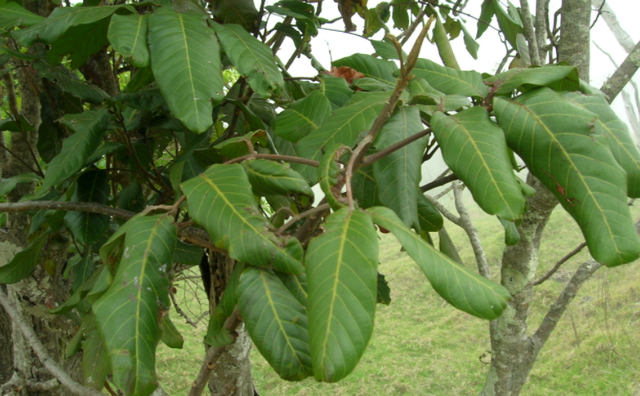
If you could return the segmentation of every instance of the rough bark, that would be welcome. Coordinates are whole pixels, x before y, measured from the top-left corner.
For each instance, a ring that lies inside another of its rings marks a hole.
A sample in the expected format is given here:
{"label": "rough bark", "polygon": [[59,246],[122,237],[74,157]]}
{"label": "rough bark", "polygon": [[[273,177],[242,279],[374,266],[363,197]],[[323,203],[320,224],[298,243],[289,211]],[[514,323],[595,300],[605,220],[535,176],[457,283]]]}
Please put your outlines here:
{"label": "rough bark", "polygon": [[480,395],[517,395],[524,384],[536,357],[531,341],[527,334],[530,306],[533,295],[533,284],[539,260],[538,254],[542,233],[551,213],[557,204],[557,199],[536,179],[529,174],[528,183],[536,189],[536,195],[528,199],[529,207],[518,229],[520,240],[517,244],[506,248],[502,257],[501,283],[513,295],[501,317],[490,323],[492,354],[491,367]]}
{"label": "rough bark", "polygon": [[589,81],[590,47],[590,26],[591,4],[589,0],[563,0],[561,11],[561,35],[558,49],[559,61],[564,61],[572,65],[577,67],[580,78],[587,82]]}
{"label": "rough bark", "polygon": [[601,90],[608,98],[608,102],[611,103],[617,96],[631,79],[640,67],[640,40],[629,54],[625,60],[609,79],[602,86]]}

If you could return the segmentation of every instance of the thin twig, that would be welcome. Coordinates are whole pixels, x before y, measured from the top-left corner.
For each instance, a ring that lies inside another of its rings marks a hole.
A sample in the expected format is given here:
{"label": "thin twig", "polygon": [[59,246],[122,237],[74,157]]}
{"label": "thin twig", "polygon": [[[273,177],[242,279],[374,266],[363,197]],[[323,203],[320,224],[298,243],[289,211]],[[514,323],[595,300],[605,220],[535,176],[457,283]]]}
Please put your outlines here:
{"label": "thin twig", "polygon": [[346,185],[347,197],[348,205],[350,210],[354,210],[354,202],[351,181],[353,174],[356,169],[355,164],[359,157],[360,158],[372,142],[374,137],[370,134],[367,134],[361,141],[353,152],[349,161],[346,168],[345,175],[346,179],[345,183]]}
{"label": "thin twig", "polygon": [[65,387],[74,394],[85,396],[104,396],[104,394],[94,389],[86,387],[72,379],[64,370],[49,354],[39,339],[34,330],[30,326],[26,324],[24,319],[20,313],[15,308],[4,291],[0,287],[0,304],[4,307],[5,311],[11,319],[12,323],[17,326],[46,369]]}
{"label": "thin twig", "polygon": [[426,12],[426,7],[423,7],[418,14],[407,30],[406,30],[398,36],[398,39],[401,39],[400,43],[404,45],[410,38],[419,24],[422,23],[424,17]]}
{"label": "thin twig", "polygon": [[464,205],[463,201],[461,183],[457,181],[453,183],[453,188],[456,208],[460,216],[460,225],[464,230],[466,232],[473,249],[480,275],[486,278],[490,279],[490,273],[488,264],[484,250],[476,228],[475,227],[472,222],[468,211]]}
{"label": "thin twig", "polygon": [[398,150],[431,133],[431,129],[428,128],[396,143],[376,153],[370,155],[363,158],[362,162],[362,166],[365,166],[371,164],[388,155]]}
{"label": "thin twig", "polygon": [[533,285],[540,285],[549,278],[559,269],[561,265],[580,252],[583,248],[587,246],[587,242],[584,242],[579,245],[573,250],[563,257],[556,263],[552,269],[547,272],[544,276],[534,282]]}
{"label": "thin twig", "polygon": [[175,309],[178,314],[184,318],[186,322],[195,328],[197,328],[197,322],[192,321],[188,315],[182,310],[176,300],[173,292],[169,291],[169,294],[172,301]]}
{"label": "thin twig", "polygon": [[[199,373],[196,379],[193,383],[188,396],[200,396],[209,378],[210,373],[216,365],[218,360],[224,352],[227,346],[219,346],[217,347],[210,347],[207,352]],[[238,308],[236,307],[232,314],[225,322],[224,327],[233,332],[242,322]]]}
{"label": "thin twig", "polygon": [[429,200],[431,204],[435,206],[438,211],[446,218],[453,223],[461,227],[462,227],[460,219],[452,213],[437,200],[429,195],[425,195],[425,197]]}
{"label": "thin twig", "polygon": [[535,65],[541,65],[541,63],[537,40],[533,22],[528,2],[528,0],[520,0],[521,6],[522,16],[526,38],[529,43],[529,52],[532,64]]}
{"label": "thin twig", "polygon": [[264,154],[254,153],[232,159],[223,164],[229,164],[238,163],[248,159],[260,158],[261,159],[267,159],[279,161],[292,162],[299,163],[315,167],[319,167],[319,163],[320,162],[304,158],[293,156],[284,155],[268,154]]}
{"label": "thin twig", "polygon": [[451,182],[459,179],[457,175],[453,174],[439,178],[434,181],[423,186],[421,186],[421,190],[423,193]]}
{"label": "thin twig", "polygon": [[305,218],[315,214],[322,211],[329,209],[330,207],[328,203],[325,203],[306,211],[294,216],[286,223],[277,230],[276,234],[280,235],[298,221],[303,218]]}

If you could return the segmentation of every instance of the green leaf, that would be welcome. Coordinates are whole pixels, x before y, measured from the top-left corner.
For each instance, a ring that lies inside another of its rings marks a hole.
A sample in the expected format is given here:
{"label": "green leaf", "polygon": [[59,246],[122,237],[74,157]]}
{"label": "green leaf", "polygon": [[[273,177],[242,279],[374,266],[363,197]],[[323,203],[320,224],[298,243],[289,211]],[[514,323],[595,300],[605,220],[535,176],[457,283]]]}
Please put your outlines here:
{"label": "green leaf", "polygon": [[255,28],[256,19],[259,17],[259,13],[255,6],[253,0],[217,0],[213,3],[213,13],[215,20],[228,24],[236,24],[241,25],[246,31],[253,31]]}
{"label": "green leaf", "polygon": [[[78,243],[83,245],[96,243],[109,227],[110,218],[108,215],[85,212],[70,211],[65,215],[64,220],[66,225],[72,233]],[[109,178],[107,172],[103,170],[96,169],[85,172],[78,179],[76,189],[71,200],[73,202],[93,202],[105,205],[109,196]]]}
{"label": "green leaf", "polygon": [[136,213],[141,212],[145,207],[145,198],[143,194],[142,186],[137,180],[133,180],[128,186],[118,193],[117,198],[118,207],[122,209],[130,211]]}
{"label": "green leaf", "polygon": [[322,94],[327,97],[334,109],[342,107],[350,100],[353,95],[353,91],[348,86],[345,79],[329,76],[325,76],[320,79],[320,87],[319,89]]}
{"label": "green leaf", "polygon": [[439,65],[432,61],[424,59],[418,59],[417,63],[412,72],[417,78],[423,78],[434,88],[448,95],[457,95],[477,97],[484,97],[488,94],[488,89],[484,84],[481,74],[474,71],[462,71]]}
{"label": "green leaf", "polygon": [[461,258],[455,245],[446,230],[443,226],[438,232],[439,238],[439,250],[455,262],[463,266],[465,265]]}
{"label": "green leaf", "polygon": [[51,187],[55,186],[74,175],[81,168],[92,153],[99,147],[107,128],[110,116],[107,108],[97,111],[87,110],[79,114],[67,115],[62,118],[62,122],[68,127],[75,131],[72,135],[63,142],[62,151],[50,161],[43,184],[39,191],[44,193]]}
{"label": "green leaf", "polygon": [[119,5],[117,6],[81,7],[59,7],[55,8],[49,17],[40,23],[27,28],[16,31],[12,33],[13,37],[24,47],[28,47],[37,41],[41,41],[47,43],[52,43],[58,39],[69,29],[76,26],[95,23],[110,16],[115,12],[123,8],[133,13],[137,12],[131,5]]}
{"label": "green leaf", "polygon": [[617,163],[610,151],[607,137],[597,126],[597,115],[579,107],[558,93],[547,88],[542,88],[523,95],[514,103],[498,97],[494,98],[494,108],[499,124],[505,132],[508,145],[525,161],[529,170],[554,194],[565,209],[576,221],[582,230],[591,253],[596,260],[608,266],[613,266],[636,260],[640,253],[640,242],[631,218],[626,200],[626,173]]}
{"label": "green leaf", "polygon": [[123,92],[114,97],[113,100],[121,101],[129,106],[139,110],[148,111],[153,111],[159,108],[167,105],[167,103],[162,95],[160,90],[156,88],[138,90],[137,92]]}
{"label": "green leaf", "polygon": [[51,48],[47,53],[47,57],[53,65],[61,63],[64,56],[68,54],[71,60],[71,69],[76,69],[86,63],[90,56],[99,51],[108,43],[107,32],[110,20],[106,18],[90,24],[85,24],[71,27],[61,36],[55,41],[51,43]]}
{"label": "green leaf", "polygon": [[130,58],[133,65],[137,67],[145,67],[149,66],[150,58],[147,40],[148,19],[146,14],[142,15],[138,14],[120,15],[112,15],[109,27],[108,36],[109,41],[115,50],[121,54],[126,58]]}
{"label": "green leaf", "polygon": [[253,191],[260,196],[275,194],[301,194],[313,196],[313,192],[304,178],[298,173],[289,167],[289,165],[261,159],[247,160],[243,163],[245,171],[252,186]]}
{"label": "green leaf", "polygon": [[[370,42],[374,48],[377,54],[383,59],[388,60],[399,59],[398,53],[394,45],[386,39],[380,41],[376,40],[370,40]],[[406,53],[402,50],[403,58],[404,59],[408,58],[407,57]]]}
{"label": "green leaf", "polygon": [[503,287],[487,279],[456,263],[444,254],[436,250],[429,244],[407,228],[394,212],[387,208],[381,207],[367,209],[375,223],[389,230],[396,236],[407,252],[421,268],[438,294],[455,307],[466,312],[478,317],[491,320],[498,318],[505,308],[510,297],[509,292]]}
{"label": "green leaf", "polygon": [[311,240],[305,257],[308,286],[308,312],[310,347],[315,380],[329,382],[336,382],[348,375],[356,366],[369,341],[373,330],[377,291],[378,236],[368,214],[343,208],[328,216],[324,225],[325,233]]}
{"label": "green leaf", "polygon": [[464,34],[464,40],[465,46],[470,55],[475,59],[479,58],[478,57],[477,53],[479,49],[480,45],[478,43],[469,32],[466,27],[465,24],[461,23],[461,28]]}
{"label": "green leaf", "polygon": [[17,185],[21,183],[36,182],[41,180],[40,176],[30,173],[22,174],[13,177],[0,179],[0,197],[5,195],[12,191]]}
{"label": "green leaf", "polygon": [[442,216],[439,212],[424,195],[419,189],[418,192],[417,197],[418,213],[418,219],[420,223],[420,228],[422,232],[434,232],[440,230],[443,226],[444,221]]}
{"label": "green leaf", "polygon": [[368,208],[368,207],[380,205],[380,202],[378,198],[378,188],[373,171],[373,165],[358,168],[352,179],[352,189],[354,198],[362,208]]}
{"label": "green leaf", "polygon": [[395,86],[396,80],[394,73],[398,68],[394,62],[375,58],[369,55],[361,54],[355,54],[335,61],[331,64],[336,67],[347,66],[352,68],[370,78]]}
{"label": "green leaf", "polygon": [[548,86],[561,80],[567,80],[574,83],[572,87],[567,86],[568,90],[577,90],[579,86],[579,81],[576,68],[571,66],[553,65],[555,66],[545,66],[541,67],[524,69],[520,68],[515,68],[489,78],[487,82],[493,86],[497,95],[509,94],[514,90],[525,85],[530,86]]}
{"label": "green leaf", "polygon": [[314,90],[305,98],[290,104],[287,108],[276,117],[274,127],[274,133],[283,138],[294,143],[313,132],[329,118],[331,110],[331,104],[325,95],[318,90]]}
{"label": "green leaf", "polygon": [[293,296],[277,276],[267,270],[249,267],[242,273],[238,289],[238,306],[249,333],[256,346],[268,362],[283,379],[295,381],[299,381],[307,377],[312,372],[309,348],[309,335],[307,329],[307,316],[305,307]]}
{"label": "green leaf", "polygon": [[11,117],[4,120],[0,121],[0,131],[22,132],[26,132],[33,131],[34,128],[29,123],[24,117],[23,115],[19,115],[19,122],[14,121]]}
{"label": "green leaf", "polygon": [[178,13],[167,7],[162,7],[149,16],[149,46],[151,57],[151,66],[157,83],[173,114],[188,128],[197,133],[203,132],[213,124],[212,112],[213,106],[222,100],[224,96],[218,43],[212,30],[206,23],[204,15],[190,12]]}
{"label": "green leaf", "polygon": [[384,91],[393,91],[395,87],[393,85],[382,82],[373,78],[366,77],[353,80],[353,85],[358,88],[362,90],[371,92]]}
{"label": "green leaf", "polygon": [[391,5],[392,3],[393,8],[392,13],[392,18],[394,23],[394,27],[399,29],[406,30],[409,26],[409,16],[408,12],[409,6],[408,2],[404,0],[392,0]]}
{"label": "green leaf", "polygon": [[[517,15],[512,12],[507,12],[498,1],[494,1],[493,7],[500,29],[509,43],[511,44],[512,48],[517,48],[517,35],[525,33],[522,23]],[[509,11],[513,10],[513,5],[509,2]]]}
{"label": "green leaf", "polygon": [[[425,136],[412,143],[401,148],[382,158],[373,164],[374,177],[378,186],[378,197],[383,205],[395,211],[408,227],[414,227],[418,232],[421,228],[419,221],[416,190],[421,179],[421,173],[422,159],[428,138]],[[374,142],[375,150],[380,151],[400,141],[408,138],[420,132],[424,129],[416,106],[398,108],[384,125]]]}
{"label": "green leaf", "polygon": [[478,20],[477,28],[476,39],[480,38],[482,35],[488,28],[495,13],[493,5],[494,0],[484,0],[481,7],[481,14]]}
{"label": "green leaf", "polygon": [[0,284],[13,284],[29,276],[33,270],[43,259],[42,249],[48,237],[48,234],[42,234],[30,243],[28,247],[16,254],[10,262],[0,267]]}
{"label": "green leaf", "polygon": [[377,283],[377,303],[379,304],[390,305],[392,299],[390,295],[391,291],[387,282],[384,275],[378,272]]}
{"label": "green leaf", "polygon": [[0,5],[0,29],[4,29],[8,30],[13,27],[18,26],[32,26],[44,20],[45,18],[26,10],[16,2],[8,2],[7,3]]}
{"label": "green leaf", "polygon": [[295,275],[293,274],[286,274],[279,272],[275,274],[280,278],[280,279],[285,286],[294,297],[305,307],[307,307],[308,301],[308,292],[306,274],[304,273]]}
{"label": "green leaf", "polygon": [[212,314],[210,315],[207,332],[204,339],[205,343],[214,347],[232,344],[235,340],[230,333],[230,331],[224,327],[225,321],[230,317],[234,310],[238,300],[238,296],[237,291],[239,283],[240,277],[245,267],[243,263],[239,262],[235,262],[233,270],[222,295]]}
{"label": "green leaf", "polygon": [[83,345],[82,365],[84,378],[84,384],[89,387],[102,390],[107,377],[111,371],[111,366],[108,352],[100,334],[94,313],[88,313],[84,318],[83,336],[84,340]]}
{"label": "green leaf", "polygon": [[184,339],[168,315],[164,315],[162,318],[161,329],[162,327],[162,332],[161,341],[166,345],[171,348],[178,349],[182,349],[184,344]]}
{"label": "green leaf", "polygon": [[515,223],[511,221],[505,220],[498,216],[498,218],[505,231],[505,245],[512,246],[518,243],[520,239],[520,236]]}
{"label": "green leaf", "polygon": [[168,272],[172,265],[171,261],[177,237],[177,231],[170,217],[163,215],[133,218],[125,236],[125,252],[111,287],[92,307],[107,349],[113,371],[113,382],[127,395],[135,395],[146,396],[151,394],[157,386],[157,379],[155,369],[155,353],[162,331],[160,325],[161,319],[170,305],[168,290],[170,284]]}
{"label": "green leaf", "polygon": [[229,59],[242,75],[246,76],[249,84],[256,93],[264,98],[268,98],[273,95],[277,95],[284,86],[284,81],[282,75],[275,62],[271,48],[262,43],[252,36],[245,30],[241,26],[232,24],[226,25],[222,25],[215,23],[214,27],[223,49]]}
{"label": "green leaf", "polygon": [[317,130],[313,133],[301,139],[298,143],[297,151],[300,156],[319,161],[322,155],[322,151],[323,147],[329,147],[340,144],[343,144],[350,147],[354,145],[360,133],[369,129],[383,108],[386,102],[390,96],[391,92],[384,92],[368,93],[358,92],[343,107],[335,111],[331,117]]}
{"label": "green leaf", "polygon": [[452,116],[447,116],[439,112],[434,114],[431,125],[436,138],[441,149],[445,161],[450,168],[469,188],[475,200],[482,209],[490,214],[496,214],[507,220],[514,221],[520,218],[524,212],[525,206],[525,200],[512,169],[503,132],[490,119],[486,110],[481,107],[474,107]]}
{"label": "green leaf", "polygon": [[34,69],[38,70],[38,75],[54,82],[64,91],[78,98],[91,103],[100,103],[110,96],[97,86],[89,84],[81,80],[72,72],[62,66],[54,67],[47,63],[41,62],[34,64]]}
{"label": "green leaf", "polygon": [[583,95],[576,93],[567,93],[564,96],[583,108],[597,115],[597,124],[602,130],[607,137],[609,147],[614,157],[620,166],[624,169],[627,174],[627,196],[634,198],[640,197],[640,154],[628,130],[626,123],[620,120],[603,96],[593,96]]}
{"label": "green leaf", "polygon": [[179,240],[178,239],[174,253],[172,261],[175,263],[179,263],[185,265],[199,265],[201,261],[204,254],[203,248],[199,246],[195,245],[188,244]]}
{"label": "green leaf", "polygon": [[303,252],[298,239],[279,237],[273,234],[272,227],[266,218],[259,214],[247,175],[240,164],[225,165],[216,164],[208,168],[206,172],[183,183],[181,187],[187,198],[188,212],[196,222],[204,226],[216,246],[228,250],[230,257],[236,260],[264,267],[274,267],[279,271],[291,273],[300,273],[304,270],[301,263]]}

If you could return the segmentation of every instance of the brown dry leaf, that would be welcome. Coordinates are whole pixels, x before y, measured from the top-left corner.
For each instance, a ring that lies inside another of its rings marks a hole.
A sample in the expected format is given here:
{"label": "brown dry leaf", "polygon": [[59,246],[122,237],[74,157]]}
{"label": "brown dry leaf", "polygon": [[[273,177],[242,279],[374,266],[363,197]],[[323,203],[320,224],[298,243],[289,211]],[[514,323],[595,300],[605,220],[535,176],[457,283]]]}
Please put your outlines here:
{"label": "brown dry leaf", "polygon": [[348,82],[346,83],[352,84],[354,79],[363,78],[365,77],[365,75],[350,67],[346,66],[341,66],[337,68],[334,66],[328,74],[336,77],[343,78]]}

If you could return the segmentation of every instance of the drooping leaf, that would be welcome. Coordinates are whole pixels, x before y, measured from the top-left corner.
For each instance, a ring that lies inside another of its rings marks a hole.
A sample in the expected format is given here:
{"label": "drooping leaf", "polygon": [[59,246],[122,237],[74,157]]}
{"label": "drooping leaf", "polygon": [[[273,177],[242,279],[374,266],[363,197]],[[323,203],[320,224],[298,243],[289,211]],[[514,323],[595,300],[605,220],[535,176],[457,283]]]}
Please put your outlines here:
{"label": "drooping leaf", "polygon": [[0,197],[5,195],[12,191],[17,185],[21,183],[36,182],[42,179],[38,176],[31,173],[22,174],[8,178],[4,178],[0,179]]}
{"label": "drooping leaf", "polygon": [[241,74],[247,77],[247,81],[251,87],[256,93],[264,98],[268,98],[275,94],[276,96],[284,86],[284,82],[282,74],[276,65],[271,49],[251,35],[239,25],[230,24],[226,25],[222,25],[215,23],[214,27],[223,49],[228,57]]}
{"label": "drooping leaf", "polygon": [[243,263],[239,262],[235,262],[232,274],[228,281],[224,291],[219,301],[210,317],[206,335],[204,341],[209,345],[214,347],[232,344],[234,340],[229,330],[224,327],[225,321],[232,315],[238,300],[238,288],[240,277],[245,267]]}
{"label": "drooping leaf", "polygon": [[[395,211],[408,227],[413,227],[417,230],[422,229],[418,217],[418,210],[416,190],[421,179],[421,171],[422,159],[428,138],[426,136],[393,152],[377,161],[373,165],[374,176],[378,187],[378,197],[383,205]],[[408,138],[420,132],[424,129],[416,106],[398,108],[384,125],[374,142],[375,150],[380,151],[400,141]]]}
{"label": "drooping leaf", "polygon": [[522,22],[516,12],[510,12],[513,10],[513,5],[509,2],[509,11],[505,10],[498,1],[493,1],[493,7],[500,29],[509,43],[511,44],[512,48],[517,48],[517,34],[525,34]]}
{"label": "drooping leaf", "polygon": [[350,100],[353,95],[353,91],[349,87],[345,79],[335,77],[325,76],[320,79],[320,85],[319,89],[322,94],[327,97],[334,109],[341,107]]}
{"label": "drooping leaf", "polygon": [[[398,53],[395,47],[392,43],[385,39],[380,41],[376,40],[370,40],[370,42],[374,48],[377,54],[383,59],[388,60],[395,59],[399,59]],[[406,59],[407,57],[406,53],[402,50],[403,59]]]}
{"label": "drooping leaf", "polygon": [[[354,145],[360,133],[369,129],[389,98],[391,92],[385,92],[365,93],[359,92],[352,97],[343,107],[335,111],[331,117],[317,130],[311,134],[301,139],[298,143],[297,151],[299,155],[309,159],[313,159],[319,161],[322,155],[322,147],[330,147],[339,144],[343,144],[350,147]],[[314,185],[317,179],[312,181]]]}
{"label": "drooping leaf", "polygon": [[424,232],[434,232],[440,230],[443,226],[444,221],[442,215],[424,195],[419,189],[417,194],[418,214],[418,219],[420,223],[420,229]]}
{"label": "drooping leaf", "polygon": [[102,390],[107,377],[111,370],[111,365],[109,359],[109,355],[101,336],[95,316],[91,311],[84,317],[83,336],[84,340],[82,345],[83,351],[82,360],[82,364],[84,379],[84,384],[89,387]]}
{"label": "drooping leaf", "polygon": [[352,177],[352,186],[354,198],[362,208],[368,208],[368,207],[380,205],[380,202],[378,196],[378,188],[373,171],[373,166],[369,165],[358,169]]}
{"label": "drooping leaf", "polygon": [[328,99],[319,90],[314,90],[305,98],[290,104],[287,109],[280,113],[276,118],[274,126],[274,133],[279,136],[294,143],[313,132],[328,119],[331,111],[331,105]]}
{"label": "drooping leaf", "polygon": [[489,214],[496,214],[507,220],[514,221],[520,218],[524,212],[525,206],[525,200],[512,169],[503,132],[490,119],[486,110],[481,107],[474,107],[452,116],[447,116],[440,112],[435,113],[432,119],[432,128],[443,154],[444,160],[450,168],[469,188],[479,206]]}
{"label": "drooping leaf", "polygon": [[314,375],[317,381],[336,382],[348,375],[355,367],[366,347],[372,334],[377,292],[378,237],[369,216],[362,212],[343,208],[328,216],[324,226],[326,232],[311,240],[305,257],[308,288],[308,310],[310,346]]}
{"label": "drooping leaf", "polygon": [[212,112],[214,103],[220,102],[224,96],[218,43],[212,30],[205,21],[206,16],[191,12],[177,13],[169,7],[162,7],[149,16],[149,33],[148,37],[151,60],[151,67],[157,83],[173,114],[188,128],[197,133],[203,132],[213,124]]}
{"label": "drooping leaf", "polygon": [[334,61],[332,65],[338,67],[343,66],[347,66],[352,68],[366,76],[391,85],[395,86],[396,82],[396,77],[392,74],[398,69],[394,62],[384,60],[372,57],[373,56],[362,54],[355,54],[350,56]]}
{"label": "drooping leaf", "polygon": [[301,194],[313,196],[313,192],[306,181],[302,176],[287,165],[267,160],[256,159],[243,162],[245,171],[252,186],[253,191],[260,196],[275,194]]}
{"label": "drooping leaf", "polygon": [[519,68],[514,68],[502,73],[487,79],[487,82],[496,87],[496,95],[509,94],[514,90],[524,85],[531,86],[548,86],[558,81],[565,79],[574,83],[574,87],[567,86],[568,90],[574,91],[578,89],[579,85],[579,79],[575,67],[569,66],[555,65],[553,66],[545,66],[525,69]]}
{"label": "drooping leaf", "polygon": [[55,65],[60,63],[65,55],[68,55],[71,60],[71,69],[76,69],[85,64],[89,57],[99,51],[108,43],[107,34],[110,19],[106,18],[90,24],[84,24],[71,27],[61,36],[55,41],[51,43],[51,48],[47,53],[47,58]]}
{"label": "drooping leaf", "polygon": [[[78,243],[85,245],[96,243],[99,239],[109,227],[110,218],[108,215],[85,212],[69,211],[64,218],[65,223]],[[76,189],[71,200],[73,202],[92,202],[105,205],[109,196],[109,178],[106,170],[95,169],[83,173],[78,179]]]}
{"label": "drooping leaf", "polygon": [[498,216],[498,218],[503,227],[505,231],[505,243],[508,247],[516,244],[520,241],[520,236],[515,223],[511,221],[505,220]]}
{"label": "drooping leaf", "polygon": [[61,121],[69,128],[75,131],[72,135],[63,142],[62,151],[50,161],[43,184],[39,190],[43,192],[65,180],[75,174],[81,168],[92,153],[97,149],[101,142],[106,131],[110,117],[108,109],[97,110],[97,111],[88,110],[78,114],[66,115]]}
{"label": "drooping leaf", "polygon": [[363,78],[353,79],[353,85],[359,89],[365,91],[373,92],[382,91],[393,91],[395,87],[393,85],[368,77]]}
{"label": "drooping leaf", "polygon": [[42,249],[48,237],[48,234],[42,234],[30,243],[28,247],[16,254],[10,262],[0,267],[0,284],[13,284],[29,276],[35,267],[43,260]]}
{"label": "drooping leaf", "polygon": [[72,72],[62,66],[55,67],[46,62],[36,62],[33,67],[38,71],[38,75],[56,83],[59,88],[75,97],[91,103],[100,103],[110,96],[97,86],[81,80]]}
{"label": "drooping leaf", "polygon": [[480,47],[478,43],[473,37],[467,29],[465,25],[466,24],[461,23],[461,28],[464,34],[464,40],[465,46],[469,54],[475,59],[479,58],[478,57],[477,53]]}
{"label": "drooping leaf", "polygon": [[31,46],[34,42],[39,41],[47,43],[52,43],[62,36],[69,29],[76,26],[94,23],[107,18],[120,9],[126,9],[133,13],[137,12],[131,5],[118,5],[116,6],[84,7],[58,7],[54,9],[50,16],[41,22],[28,28],[15,31],[12,35],[22,46],[27,47]]}
{"label": "drooping leaf", "polygon": [[111,287],[93,306],[99,328],[108,351],[113,373],[113,381],[127,395],[149,396],[157,386],[157,379],[155,369],[155,354],[157,345],[161,337],[161,319],[170,305],[168,290],[170,284],[168,272],[172,266],[171,261],[177,237],[177,231],[169,217],[165,215],[133,218],[125,236],[125,252]]}
{"label": "drooping leaf", "polygon": [[307,315],[305,307],[293,296],[277,276],[267,270],[249,267],[242,274],[238,289],[238,306],[249,333],[254,343],[268,362],[283,379],[300,381],[305,378],[312,372],[309,348],[309,336],[307,328]]}
{"label": "drooping leaf", "polygon": [[390,295],[391,291],[384,275],[378,272],[377,287],[377,303],[386,305],[390,305],[391,301],[391,297]]}
{"label": "drooping leaf", "polygon": [[628,130],[626,123],[620,120],[614,111],[609,105],[604,97],[600,96],[595,96],[583,95],[576,93],[568,93],[563,95],[585,109],[597,115],[597,123],[607,137],[609,147],[614,157],[620,166],[624,169],[627,174],[627,196],[634,198],[640,197],[640,154]]}
{"label": "drooping leaf", "polygon": [[259,17],[259,13],[255,6],[253,0],[216,0],[213,4],[213,14],[216,21],[227,24],[236,24],[241,25],[246,31],[253,31],[255,28],[256,19]]}
{"label": "drooping leaf", "polygon": [[478,317],[491,320],[497,318],[505,308],[510,295],[505,288],[487,279],[456,263],[442,253],[436,250],[429,244],[407,228],[392,210],[382,207],[368,208],[374,222],[390,231],[396,236],[407,252],[421,268],[438,294],[455,307],[466,312]]}
{"label": "drooping leaf", "polygon": [[162,332],[161,341],[166,345],[171,348],[178,349],[182,349],[184,343],[184,339],[182,335],[178,330],[175,325],[170,319],[169,315],[164,315],[162,318],[161,329],[162,327]]}
{"label": "drooping leaf", "polygon": [[347,205],[346,199],[342,197],[342,188],[344,185],[344,175],[340,175],[340,170],[338,164],[342,155],[347,151],[347,147],[340,144],[327,148],[318,167],[319,184],[325,195],[325,198],[333,210],[335,211]]}
{"label": "drooping leaf", "polygon": [[477,28],[476,39],[480,38],[482,35],[488,28],[495,13],[493,6],[494,0],[484,0],[481,7],[481,14],[477,24]]}
{"label": "drooping leaf", "polygon": [[392,18],[394,23],[394,27],[401,29],[407,29],[409,26],[409,16],[408,12],[409,6],[408,2],[403,0],[392,0],[391,4],[393,8],[392,13]]}
{"label": "drooping leaf", "polygon": [[591,253],[596,260],[608,266],[613,266],[636,260],[640,253],[640,242],[631,218],[626,201],[626,173],[618,164],[611,153],[607,137],[597,126],[597,116],[575,104],[558,93],[547,88],[542,88],[523,95],[515,102],[496,97],[494,101],[494,108],[499,124],[505,132],[508,145],[525,161],[529,170],[554,194],[565,209],[576,221],[582,230]]}
{"label": "drooping leaf", "polygon": [[488,94],[488,89],[484,84],[481,74],[474,71],[463,71],[439,65],[432,61],[425,59],[418,59],[417,63],[412,72],[417,78],[423,78],[434,88],[448,95],[457,95],[477,97],[484,97]]}
{"label": "drooping leaf", "polygon": [[0,29],[5,29],[7,30],[15,26],[31,26],[36,24],[42,22],[45,18],[26,10],[16,2],[6,2],[0,6]]}
{"label": "drooping leaf", "polygon": [[187,198],[188,212],[196,222],[204,226],[216,245],[229,251],[229,255],[236,260],[249,263],[256,266],[273,267],[282,272],[297,273],[302,272],[302,248],[299,241],[294,238],[277,237],[272,231],[272,227],[266,218],[259,214],[247,176],[240,164],[225,165],[215,164],[208,168],[206,172],[183,183],[181,187]]}
{"label": "drooping leaf", "polygon": [[457,59],[450,43],[447,31],[437,13],[435,15],[436,19],[432,37],[433,42],[437,45],[439,55],[445,66],[456,70],[460,69]]}
{"label": "drooping leaf", "polygon": [[464,266],[464,262],[463,262],[453,241],[446,230],[443,226],[438,232],[439,238],[439,248],[440,252],[446,255],[452,260],[460,265]]}
{"label": "drooping leaf", "polygon": [[130,58],[133,65],[137,67],[145,67],[149,66],[150,58],[147,40],[148,19],[146,14],[142,15],[138,14],[120,15],[112,15],[109,27],[108,38],[114,49],[126,58]]}

